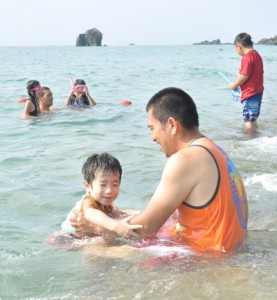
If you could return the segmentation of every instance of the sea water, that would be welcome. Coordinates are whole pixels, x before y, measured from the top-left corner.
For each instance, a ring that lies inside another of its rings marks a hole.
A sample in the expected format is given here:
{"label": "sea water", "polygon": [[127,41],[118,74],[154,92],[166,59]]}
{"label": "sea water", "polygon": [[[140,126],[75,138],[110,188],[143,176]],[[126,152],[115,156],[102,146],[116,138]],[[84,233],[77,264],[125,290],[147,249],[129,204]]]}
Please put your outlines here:
{"label": "sea water", "polygon": [[[233,101],[227,82],[217,72],[222,71],[231,81],[237,77],[240,61],[232,45],[216,46],[140,46],[84,48],[70,47],[0,47],[0,121],[0,185],[0,299],[273,299],[277,297],[277,273],[276,269],[277,251],[277,87],[277,52],[275,46],[255,46],[264,59],[265,89],[257,133],[250,135],[244,132],[241,103]],[[155,92],[169,86],[180,87],[189,93],[195,101],[199,112],[201,132],[214,140],[227,151],[237,166],[245,182],[249,200],[249,220],[247,244],[240,252],[230,255],[192,254],[190,249],[182,251],[182,259],[172,261],[160,258],[171,253],[168,247],[152,248],[147,251],[133,250],[116,247],[111,251],[103,249],[97,252],[92,240],[76,248],[62,248],[47,244],[47,237],[59,229],[67,214],[84,192],[81,170],[83,162],[91,153],[107,151],[118,158],[122,164],[123,174],[120,195],[116,203],[119,208],[144,209],[157,185],[166,161],[158,146],[151,141],[151,135],[147,126],[146,103]],[[16,101],[22,97],[27,97],[25,87],[29,79],[36,79],[53,90],[55,111],[42,117],[24,120],[22,114],[24,104]],[[85,109],[73,109],[63,104],[70,89],[70,76],[84,79],[97,106]],[[121,100],[132,100],[132,106],[119,105]]]}

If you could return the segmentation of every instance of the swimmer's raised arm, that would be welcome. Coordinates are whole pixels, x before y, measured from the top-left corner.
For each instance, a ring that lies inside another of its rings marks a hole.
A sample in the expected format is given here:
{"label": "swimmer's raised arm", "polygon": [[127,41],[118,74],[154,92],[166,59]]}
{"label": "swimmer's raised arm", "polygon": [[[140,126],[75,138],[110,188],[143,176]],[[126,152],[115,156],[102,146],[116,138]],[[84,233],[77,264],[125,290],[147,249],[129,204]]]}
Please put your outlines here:
{"label": "swimmer's raised arm", "polygon": [[96,103],[89,93],[87,86],[85,86],[85,93],[88,99],[90,107],[91,106],[97,105],[96,104]]}
{"label": "swimmer's raised arm", "polygon": [[66,102],[65,100],[65,105],[71,105],[71,97],[74,93],[74,89],[73,87],[67,97]]}

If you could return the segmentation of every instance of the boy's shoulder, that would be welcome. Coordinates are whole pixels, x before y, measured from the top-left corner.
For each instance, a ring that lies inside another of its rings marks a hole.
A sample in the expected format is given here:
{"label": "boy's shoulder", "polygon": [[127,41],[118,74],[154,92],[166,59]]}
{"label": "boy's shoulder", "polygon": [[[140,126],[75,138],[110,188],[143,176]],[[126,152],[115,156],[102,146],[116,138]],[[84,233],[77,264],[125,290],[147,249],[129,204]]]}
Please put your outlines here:
{"label": "boy's shoulder", "polygon": [[253,49],[252,50],[246,53],[243,57],[245,59],[252,59],[250,58],[254,59],[258,58],[261,59],[261,56],[257,50]]}

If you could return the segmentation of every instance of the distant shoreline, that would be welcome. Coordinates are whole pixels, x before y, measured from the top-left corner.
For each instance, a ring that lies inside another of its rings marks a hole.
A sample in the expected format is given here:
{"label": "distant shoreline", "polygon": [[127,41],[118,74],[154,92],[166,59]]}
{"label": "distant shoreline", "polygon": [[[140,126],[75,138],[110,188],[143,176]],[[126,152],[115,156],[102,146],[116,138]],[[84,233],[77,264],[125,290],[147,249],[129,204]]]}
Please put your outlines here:
{"label": "distant shoreline", "polygon": [[[164,47],[185,46],[227,46],[234,45],[234,44],[229,42],[221,43],[216,43],[218,44],[206,42],[204,40],[204,42],[189,44],[134,44],[132,45],[128,44],[116,45],[112,45],[106,44],[101,46],[95,47],[78,47],[78,49],[90,49],[118,47],[127,47],[131,48],[140,47]],[[24,48],[33,47],[33,48],[38,47],[36,48],[43,47],[76,47],[77,46],[70,44],[67,45],[0,45],[0,48],[13,48],[20,47]],[[253,42],[256,45],[277,46],[277,40],[275,44],[271,42],[268,43],[259,41],[258,43]]]}
{"label": "distant shoreline", "polygon": [[[209,40],[202,41],[198,43],[193,43],[193,45],[233,45],[233,43],[221,43],[220,39],[214,39],[216,40],[208,41]],[[275,37],[271,38],[263,38],[256,43],[254,41],[254,44],[265,45],[277,45],[277,34]]]}

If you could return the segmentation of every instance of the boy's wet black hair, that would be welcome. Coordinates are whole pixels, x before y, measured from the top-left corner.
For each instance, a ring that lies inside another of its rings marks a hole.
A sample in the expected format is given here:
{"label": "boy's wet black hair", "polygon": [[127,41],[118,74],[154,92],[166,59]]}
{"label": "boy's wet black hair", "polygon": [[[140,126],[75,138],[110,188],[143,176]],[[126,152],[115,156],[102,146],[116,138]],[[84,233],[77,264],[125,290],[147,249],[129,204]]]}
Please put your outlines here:
{"label": "boy's wet black hair", "polygon": [[252,39],[250,35],[246,33],[241,33],[237,35],[234,42],[234,45],[240,44],[244,47],[248,48],[252,48],[253,47],[253,43]]}
{"label": "boy's wet black hair", "polygon": [[121,181],[122,171],[121,165],[117,159],[111,155],[105,152],[101,154],[93,154],[89,157],[87,159],[82,168],[82,172],[84,176],[84,180],[91,184],[94,179],[99,172],[103,174],[113,173],[114,174],[119,174],[119,181]]}

